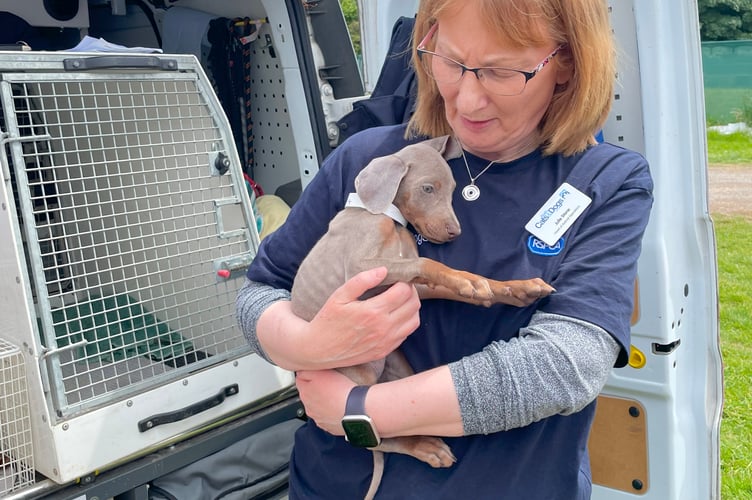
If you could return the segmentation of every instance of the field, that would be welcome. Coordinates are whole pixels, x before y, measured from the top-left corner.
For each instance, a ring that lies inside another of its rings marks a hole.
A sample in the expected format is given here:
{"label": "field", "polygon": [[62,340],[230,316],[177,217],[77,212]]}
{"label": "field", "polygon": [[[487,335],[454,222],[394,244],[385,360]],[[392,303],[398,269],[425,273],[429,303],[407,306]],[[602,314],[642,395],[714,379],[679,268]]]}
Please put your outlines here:
{"label": "field", "polygon": [[752,298],[749,293],[752,276],[752,254],[747,249],[752,237],[752,200],[747,189],[722,191],[712,182],[722,171],[739,185],[752,181],[752,136],[743,134],[724,135],[708,133],[711,187],[710,192],[711,208],[716,231],[719,279],[721,347],[724,361],[725,400],[721,430],[721,475],[722,499],[745,500],[752,499],[752,394],[749,387],[752,380]]}
{"label": "field", "polygon": [[749,293],[749,281],[752,277],[752,255],[746,249],[752,236],[752,223],[740,217],[715,216],[715,225],[717,234],[720,299],[721,344],[725,370],[725,401],[721,431],[722,499],[752,499],[752,450],[750,446],[752,439],[752,398],[749,387],[752,376],[752,303]]}

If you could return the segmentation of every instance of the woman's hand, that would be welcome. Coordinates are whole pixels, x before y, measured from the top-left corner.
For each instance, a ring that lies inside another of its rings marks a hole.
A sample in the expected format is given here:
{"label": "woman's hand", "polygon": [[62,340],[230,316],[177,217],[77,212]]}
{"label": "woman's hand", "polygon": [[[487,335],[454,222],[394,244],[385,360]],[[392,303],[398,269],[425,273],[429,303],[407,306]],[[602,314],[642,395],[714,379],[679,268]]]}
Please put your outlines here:
{"label": "woman's hand", "polygon": [[299,318],[292,313],[289,302],[283,301],[273,304],[262,314],[257,325],[257,334],[266,354],[279,366],[294,371],[306,369],[318,370],[355,365],[382,358],[397,348],[419,325],[420,300],[414,286],[404,283],[396,283],[379,295],[365,300],[358,300],[365,292],[379,285],[386,276],[387,268],[381,267],[358,273],[334,292],[310,323]]}
{"label": "woman's hand", "polygon": [[318,354],[316,358],[330,367],[338,367],[355,365],[383,358],[396,349],[419,325],[419,316],[420,300],[414,286],[403,283],[396,283],[381,294],[364,301],[359,299],[365,292],[380,284],[386,275],[386,268],[381,267],[357,274],[334,292],[310,323],[312,341],[318,344]]}
{"label": "woman's hand", "polygon": [[335,370],[318,370],[316,371],[301,371],[296,373],[296,383],[301,400],[309,417],[313,419],[320,428],[334,435],[345,435],[341,423],[344,414],[347,397],[350,391],[356,384],[344,375]]}

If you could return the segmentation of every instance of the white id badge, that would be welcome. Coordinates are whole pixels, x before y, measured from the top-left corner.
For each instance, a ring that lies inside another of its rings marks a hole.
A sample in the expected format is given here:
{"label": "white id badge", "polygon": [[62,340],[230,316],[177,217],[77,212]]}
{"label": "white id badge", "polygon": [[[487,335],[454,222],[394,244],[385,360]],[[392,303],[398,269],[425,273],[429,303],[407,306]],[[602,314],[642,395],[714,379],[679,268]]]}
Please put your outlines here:
{"label": "white id badge", "polygon": [[545,203],[526,225],[525,229],[543,242],[550,246],[554,246],[564,234],[591,203],[591,198],[567,183],[563,183]]}

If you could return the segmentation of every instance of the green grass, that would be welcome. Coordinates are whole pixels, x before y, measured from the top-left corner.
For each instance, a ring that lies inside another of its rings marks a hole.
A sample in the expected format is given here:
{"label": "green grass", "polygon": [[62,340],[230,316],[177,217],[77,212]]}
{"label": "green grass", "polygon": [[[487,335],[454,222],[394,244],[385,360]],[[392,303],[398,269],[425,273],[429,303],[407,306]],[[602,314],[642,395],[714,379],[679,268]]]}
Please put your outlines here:
{"label": "green grass", "polygon": [[752,280],[752,254],[747,250],[752,239],[752,223],[741,218],[716,216],[715,223],[717,241],[720,299],[721,348],[724,361],[725,402],[721,427],[721,463],[722,499],[752,499],[752,418],[752,391],[750,387],[752,376],[752,302],[749,291]]}
{"label": "green grass", "polygon": [[[739,217],[714,215],[716,234],[719,278],[721,347],[724,363],[724,408],[721,426],[721,497],[725,499],[752,500],[752,406],[752,392],[750,385],[752,378],[752,297],[749,291],[752,280],[752,253],[747,249],[752,238],[752,222]],[[708,131],[708,155],[710,163],[732,163],[752,165],[752,135],[741,133],[725,135],[712,131]]]}
{"label": "green grass", "polygon": [[719,131],[709,130],[707,134],[708,148],[708,159],[709,163],[739,164],[747,163],[752,164],[752,134],[741,132],[737,132],[730,134],[721,134]]}

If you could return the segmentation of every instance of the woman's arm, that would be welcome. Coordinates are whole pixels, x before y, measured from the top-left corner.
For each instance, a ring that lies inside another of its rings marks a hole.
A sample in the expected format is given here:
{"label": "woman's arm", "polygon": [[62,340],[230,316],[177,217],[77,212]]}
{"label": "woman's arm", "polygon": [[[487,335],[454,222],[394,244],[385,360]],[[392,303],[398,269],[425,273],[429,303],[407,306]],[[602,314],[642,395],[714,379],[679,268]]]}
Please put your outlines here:
{"label": "woman's arm", "polygon": [[248,282],[240,292],[236,303],[239,323],[250,345],[266,359],[285,369],[294,370],[316,370],[354,365],[382,358],[399,346],[418,326],[420,302],[414,287],[403,283],[395,284],[383,293],[367,300],[358,300],[363,293],[379,284],[387,274],[384,267],[363,272],[355,276],[336,291],[310,323],[299,318],[292,313],[287,293],[262,284]]}
{"label": "woman's arm", "polygon": [[[366,412],[373,420],[382,437],[414,435],[456,436],[496,432],[526,425],[552,415],[574,413],[593,401],[605,384],[620,347],[608,333],[594,325],[571,318],[537,312],[529,326],[521,331],[520,337],[507,342],[496,342],[481,352],[449,365],[435,368],[404,379],[372,386],[366,398]],[[341,421],[347,396],[354,383],[337,372],[330,371],[298,372],[297,385],[307,412],[319,426],[331,433],[342,435]]]}

